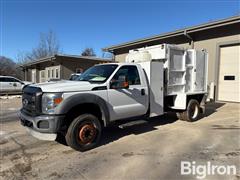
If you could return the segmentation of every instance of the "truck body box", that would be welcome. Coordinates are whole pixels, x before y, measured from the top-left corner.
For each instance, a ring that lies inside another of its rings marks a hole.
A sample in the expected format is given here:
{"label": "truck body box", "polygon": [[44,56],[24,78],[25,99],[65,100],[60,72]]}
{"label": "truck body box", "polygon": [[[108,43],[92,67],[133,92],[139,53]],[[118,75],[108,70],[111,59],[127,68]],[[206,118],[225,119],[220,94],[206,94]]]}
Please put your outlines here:
{"label": "truck body box", "polygon": [[[157,105],[163,104],[160,102],[159,93],[163,96],[173,96],[174,100],[174,105],[169,108],[176,109],[185,109],[186,107],[187,95],[207,94],[207,72],[208,56],[207,52],[203,50],[187,49],[182,48],[175,45],[163,44],[154,46],[141,48],[129,51],[129,53],[126,58],[126,62],[138,63],[145,69],[148,79],[150,83],[150,92],[154,94],[150,98],[150,104],[158,103]],[[160,110],[156,111],[151,108],[150,112],[158,114]],[[154,96],[157,100],[153,99]],[[152,82],[157,81],[159,82]]]}

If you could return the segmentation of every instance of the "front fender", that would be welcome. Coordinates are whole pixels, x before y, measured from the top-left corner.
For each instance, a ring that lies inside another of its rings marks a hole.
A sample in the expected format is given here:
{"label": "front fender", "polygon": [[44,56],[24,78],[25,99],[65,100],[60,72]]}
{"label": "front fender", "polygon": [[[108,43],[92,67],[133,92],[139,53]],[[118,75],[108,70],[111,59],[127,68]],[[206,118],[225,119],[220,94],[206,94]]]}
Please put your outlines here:
{"label": "front fender", "polygon": [[104,121],[104,126],[106,126],[109,124],[110,118],[109,111],[106,103],[105,100],[98,96],[93,94],[86,93],[82,93],[80,94],[76,94],[69,97],[64,100],[63,101],[60,105],[56,107],[55,112],[57,114],[65,114],[74,107],[78,105],[89,103],[95,104],[96,105],[100,108],[102,116],[102,120]]}

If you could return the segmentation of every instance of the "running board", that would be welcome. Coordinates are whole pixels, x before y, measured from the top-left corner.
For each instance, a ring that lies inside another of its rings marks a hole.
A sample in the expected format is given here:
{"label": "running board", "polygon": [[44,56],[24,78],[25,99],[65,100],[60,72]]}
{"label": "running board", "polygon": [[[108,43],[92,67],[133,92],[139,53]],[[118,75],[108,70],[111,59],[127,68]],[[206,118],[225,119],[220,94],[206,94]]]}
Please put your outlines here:
{"label": "running board", "polygon": [[138,125],[140,125],[148,123],[148,121],[146,120],[134,120],[136,121],[132,121],[119,125],[118,127],[122,129],[133,126]]}

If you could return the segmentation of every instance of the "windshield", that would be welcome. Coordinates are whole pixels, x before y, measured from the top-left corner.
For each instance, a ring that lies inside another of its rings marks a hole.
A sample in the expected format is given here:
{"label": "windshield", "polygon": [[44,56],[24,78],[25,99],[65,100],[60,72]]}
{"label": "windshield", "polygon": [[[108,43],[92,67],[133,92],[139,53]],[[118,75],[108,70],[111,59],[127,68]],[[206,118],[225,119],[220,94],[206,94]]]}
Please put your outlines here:
{"label": "windshield", "polygon": [[113,64],[110,64],[106,65],[100,65],[94,66],[85,71],[80,77],[75,80],[81,81],[98,82],[105,82],[110,76],[116,68],[119,65]]}

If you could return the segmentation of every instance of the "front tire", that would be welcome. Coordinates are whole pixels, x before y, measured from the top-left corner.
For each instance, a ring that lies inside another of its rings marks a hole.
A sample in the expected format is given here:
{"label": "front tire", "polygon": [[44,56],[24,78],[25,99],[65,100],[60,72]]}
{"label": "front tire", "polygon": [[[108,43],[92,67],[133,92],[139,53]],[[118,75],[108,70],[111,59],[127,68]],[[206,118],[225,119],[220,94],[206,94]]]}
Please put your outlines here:
{"label": "front tire", "polygon": [[194,99],[191,99],[188,103],[188,105],[186,111],[180,112],[177,113],[177,117],[181,120],[192,122],[197,120],[199,119],[200,111],[200,107],[198,101]]}
{"label": "front tire", "polygon": [[70,125],[67,131],[66,137],[66,141],[69,146],[74,149],[82,152],[93,148],[97,146],[100,140],[102,131],[101,123],[99,121],[97,117],[91,114],[82,114],[73,120],[73,121]]}

